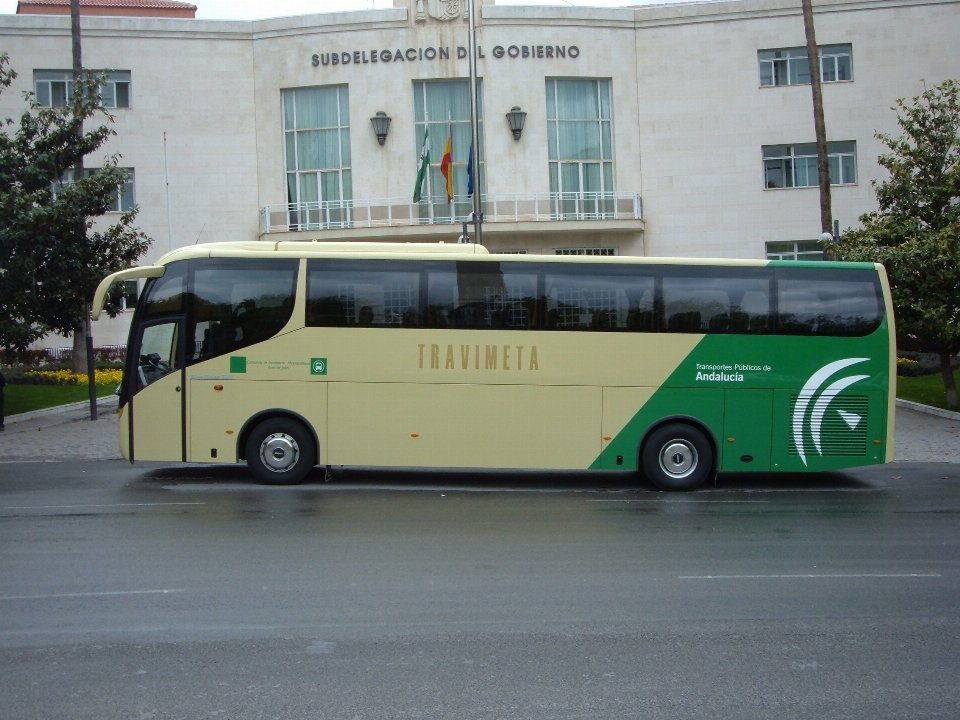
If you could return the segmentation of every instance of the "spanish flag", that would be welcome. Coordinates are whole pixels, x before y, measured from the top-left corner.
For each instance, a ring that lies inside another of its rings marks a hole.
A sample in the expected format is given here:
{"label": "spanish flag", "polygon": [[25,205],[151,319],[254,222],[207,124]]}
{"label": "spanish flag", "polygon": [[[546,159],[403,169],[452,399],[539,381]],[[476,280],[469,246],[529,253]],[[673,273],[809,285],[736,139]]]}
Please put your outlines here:
{"label": "spanish flag", "polygon": [[452,124],[450,124],[448,136],[443,156],[440,165],[440,170],[445,179],[446,192],[448,204],[452,202],[454,194],[453,189],[453,174],[452,151]]}

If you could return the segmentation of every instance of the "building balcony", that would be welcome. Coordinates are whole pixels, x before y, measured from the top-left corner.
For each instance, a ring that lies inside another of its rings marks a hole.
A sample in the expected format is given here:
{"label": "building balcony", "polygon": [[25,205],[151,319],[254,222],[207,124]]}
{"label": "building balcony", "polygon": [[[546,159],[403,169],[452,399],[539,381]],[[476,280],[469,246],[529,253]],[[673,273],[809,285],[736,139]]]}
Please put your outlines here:
{"label": "building balcony", "polygon": [[[455,196],[453,204],[430,202],[412,203],[409,198],[393,198],[343,201],[330,201],[269,205],[260,210],[261,233],[299,233],[313,231],[334,231],[323,236],[375,235],[377,229],[405,227],[422,229],[416,234],[437,234],[430,230],[447,232],[467,221],[473,209],[470,196]],[[484,196],[482,206],[484,232],[515,231],[520,227],[531,229],[534,223],[559,223],[567,230],[591,228],[631,232],[642,231],[642,208],[639,194],[631,192],[609,192],[605,193],[560,193],[492,194]]]}

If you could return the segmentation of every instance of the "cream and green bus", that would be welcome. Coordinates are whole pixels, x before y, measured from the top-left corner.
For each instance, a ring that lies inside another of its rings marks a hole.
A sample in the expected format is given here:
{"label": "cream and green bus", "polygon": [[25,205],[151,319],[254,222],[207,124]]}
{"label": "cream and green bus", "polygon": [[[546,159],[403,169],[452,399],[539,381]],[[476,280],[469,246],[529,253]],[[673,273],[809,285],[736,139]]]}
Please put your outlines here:
{"label": "cream and green bus", "polygon": [[316,466],[619,470],[639,472],[660,489],[690,490],[720,472],[819,472],[893,460],[895,345],[890,293],[884,267],[872,264],[611,257],[494,255],[473,244],[260,242],[211,244],[174,250],[153,265],[121,271],[102,281],[93,305],[97,314],[112,283],[133,278],[147,279],[133,318],[120,397],[119,445],[127,460],[245,463],[261,482],[275,484],[302,483]]}

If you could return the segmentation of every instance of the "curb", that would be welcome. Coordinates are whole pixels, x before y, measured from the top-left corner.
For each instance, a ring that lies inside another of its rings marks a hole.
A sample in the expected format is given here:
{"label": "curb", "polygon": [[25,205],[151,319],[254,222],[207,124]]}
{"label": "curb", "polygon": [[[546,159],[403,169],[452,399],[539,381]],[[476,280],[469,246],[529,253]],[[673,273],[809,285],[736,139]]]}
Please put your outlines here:
{"label": "curb", "polygon": [[[30,420],[35,418],[64,413],[71,411],[89,408],[89,400],[85,400],[77,402],[61,405],[13,415],[9,415],[4,418],[5,423],[15,423]],[[102,408],[107,408],[118,403],[118,398],[114,396],[98,397],[97,404],[98,411]]]}
{"label": "curb", "polygon": [[960,412],[956,412],[942,409],[918,403],[897,398],[896,406],[927,414],[955,420],[960,420]]}

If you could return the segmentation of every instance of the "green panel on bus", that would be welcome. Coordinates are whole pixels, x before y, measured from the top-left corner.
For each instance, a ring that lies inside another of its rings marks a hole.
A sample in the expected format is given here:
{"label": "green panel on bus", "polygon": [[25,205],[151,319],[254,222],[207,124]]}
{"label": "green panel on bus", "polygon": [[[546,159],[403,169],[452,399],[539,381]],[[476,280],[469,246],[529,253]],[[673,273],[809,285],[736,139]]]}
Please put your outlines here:
{"label": "green panel on bus", "polygon": [[[640,441],[652,427],[675,418],[689,418],[704,426],[717,444],[720,456],[717,466],[722,470],[830,471],[838,468],[883,462],[885,455],[886,397],[889,385],[888,324],[885,318],[878,329],[866,337],[822,337],[758,335],[706,335],[601,453],[590,467],[606,469],[636,469]],[[753,448],[759,448],[763,437],[769,438],[766,451],[739,451],[740,438],[748,438]],[[741,455],[754,455],[753,463],[739,463]],[[738,430],[727,434],[727,426]]]}

